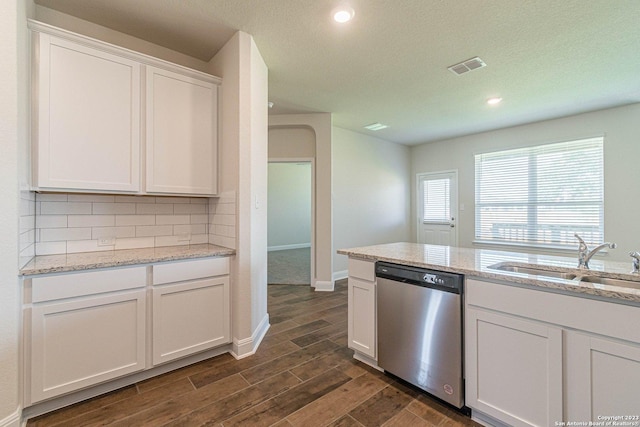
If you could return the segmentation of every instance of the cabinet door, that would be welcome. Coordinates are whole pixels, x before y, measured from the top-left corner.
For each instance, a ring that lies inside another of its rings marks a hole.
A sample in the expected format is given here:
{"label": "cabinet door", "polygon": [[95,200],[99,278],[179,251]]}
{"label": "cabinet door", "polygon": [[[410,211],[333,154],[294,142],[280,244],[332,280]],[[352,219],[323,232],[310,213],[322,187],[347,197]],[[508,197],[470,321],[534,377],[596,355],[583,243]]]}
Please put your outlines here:
{"label": "cabinet door", "polygon": [[[640,345],[606,339],[576,332],[568,332],[567,337],[567,391],[567,409],[566,420],[602,420],[598,417],[615,415],[624,416],[640,416],[640,393],[637,388],[640,383]],[[637,424],[640,419],[626,419]]]}
{"label": "cabinet door", "polygon": [[160,193],[214,195],[217,190],[217,86],[212,83],[149,66],[147,70],[146,115],[146,191],[152,193]]}
{"label": "cabinet door", "polygon": [[205,350],[230,342],[230,314],[229,279],[227,275],[208,279],[177,284],[154,287],[153,292],[153,361],[154,365],[162,363]]}
{"label": "cabinet door", "polygon": [[349,347],[361,353],[374,359],[376,358],[376,311],[375,282],[364,281],[353,277],[348,277],[348,339]]}
{"label": "cabinet door", "polygon": [[38,34],[36,66],[37,79],[34,90],[37,100],[37,108],[34,112],[34,185],[40,189],[138,192],[140,188],[140,64],[102,51],[44,34]]}
{"label": "cabinet door", "polygon": [[466,402],[468,406],[512,426],[549,426],[562,419],[562,329],[536,322],[490,312],[468,308],[467,312],[465,336],[466,350]]}
{"label": "cabinet door", "polygon": [[72,391],[145,369],[145,290],[134,291],[48,303],[33,304],[31,320],[31,358],[30,362],[31,388],[31,403]]}

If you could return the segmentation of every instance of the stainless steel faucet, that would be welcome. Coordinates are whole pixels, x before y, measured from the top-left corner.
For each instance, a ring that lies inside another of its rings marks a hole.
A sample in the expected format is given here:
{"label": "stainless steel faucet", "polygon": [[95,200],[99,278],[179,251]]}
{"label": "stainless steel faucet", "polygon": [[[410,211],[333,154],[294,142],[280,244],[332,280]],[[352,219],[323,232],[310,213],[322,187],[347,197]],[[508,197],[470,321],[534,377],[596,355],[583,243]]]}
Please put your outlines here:
{"label": "stainless steel faucet", "polygon": [[632,258],[632,263],[633,268],[631,272],[631,273],[638,274],[640,273],[640,252],[636,251],[634,252],[630,252],[629,254]]}
{"label": "stainless steel faucet", "polygon": [[614,243],[606,242],[601,244],[590,250],[588,246],[582,238],[576,233],[573,235],[578,239],[579,243],[578,254],[578,268],[585,269],[589,269],[589,261],[595,254],[601,250],[606,247],[613,249],[618,246]]}

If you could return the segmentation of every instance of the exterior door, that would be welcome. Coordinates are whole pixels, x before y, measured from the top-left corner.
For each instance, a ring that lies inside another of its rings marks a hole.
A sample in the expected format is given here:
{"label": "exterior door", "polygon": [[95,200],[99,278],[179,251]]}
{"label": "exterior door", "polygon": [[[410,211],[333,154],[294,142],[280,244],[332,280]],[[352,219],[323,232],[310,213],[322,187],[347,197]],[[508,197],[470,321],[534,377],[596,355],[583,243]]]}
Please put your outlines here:
{"label": "exterior door", "polygon": [[439,173],[418,174],[418,192],[418,222],[417,226],[418,234],[417,239],[418,243],[452,246],[457,246],[457,171],[437,172]]}

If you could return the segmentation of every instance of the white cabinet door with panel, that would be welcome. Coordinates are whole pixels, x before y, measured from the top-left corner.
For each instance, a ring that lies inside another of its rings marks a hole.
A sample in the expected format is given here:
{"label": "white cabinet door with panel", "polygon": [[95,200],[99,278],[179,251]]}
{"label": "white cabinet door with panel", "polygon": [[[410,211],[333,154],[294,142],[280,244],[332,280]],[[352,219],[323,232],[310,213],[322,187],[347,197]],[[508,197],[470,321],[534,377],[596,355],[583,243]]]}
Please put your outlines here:
{"label": "white cabinet door with panel", "polygon": [[357,259],[349,258],[348,295],[348,344],[351,349],[371,359],[371,361],[363,360],[369,364],[377,358],[376,346],[376,295],[375,272],[375,263]]}
{"label": "white cabinet door with panel", "polygon": [[562,419],[562,332],[559,328],[520,318],[469,308],[466,313],[466,397],[467,405],[513,426],[549,426]]}
{"label": "white cabinet door with panel", "polygon": [[230,292],[228,258],[217,258],[193,261],[175,262],[154,266],[153,309],[153,363],[156,365],[222,345],[230,342]]}
{"label": "white cabinet door with panel", "polygon": [[151,66],[147,66],[146,79],[146,192],[153,193],[214,195],[217,191],[217,84]]}
{"label": "white cabinet door with panel", "polygon": [[34,33],[35,46],[34,53],[34,90],[36,102],[33,109],[33,163],[34,187],[40,189],[83,191],[101,191],[133,193],[140,191],[140,78],[141,68],[139,63],[101,50],[43,33]]}
{"label": "white cabinet door with panel", "polygon": [[[25,309],[26,337],[25,345],[27,357],[27,403],[33,403],[83,388],[145,369],[146,297],[144,267],[89,273],[67,274],[32,278],[32,304]],[[79,290],[76,295],[71,294],[72,289]]]}
{"label": "white cabinet door with panel", "polygon": [[[567,362],[567,409],[566,420],[601,420],[606,416],[616,415],[625,416],[640,416],[640,345],[618,340],[613,340],[589,334],[571,331],[567,333],[566,356]],[[628,419],[637,424],[640,420]]]}

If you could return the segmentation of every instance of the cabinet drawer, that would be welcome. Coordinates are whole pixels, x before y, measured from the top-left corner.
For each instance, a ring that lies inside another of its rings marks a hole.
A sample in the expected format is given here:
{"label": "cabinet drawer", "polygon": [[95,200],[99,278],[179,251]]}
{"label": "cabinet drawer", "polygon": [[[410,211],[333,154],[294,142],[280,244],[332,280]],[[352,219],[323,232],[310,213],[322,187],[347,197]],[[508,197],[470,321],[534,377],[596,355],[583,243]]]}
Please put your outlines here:
{"label": "cabinet drawer", "polygon": [[32,278],[32,299],[33,303],[95,294],[130,289],[140,288],[146,286],[146,267],[128,268],[85,272],[57,274],[52,276],[36,277]]}
{"label": "cabinet drawer", "polygon": [[371,261],[360,260],[360,259],[349,258],[348,269],[348,273],[350,277],[355,277],[372,282],[375,281],[375,263]]}
{"label": "cabinet drawer", "polygon": [[154,265],[153,270],[153,284],[158,285],[175,282],[198,279],[202,278],[229,274],[229,262],[226,256],[221,258],[210,258]]}

